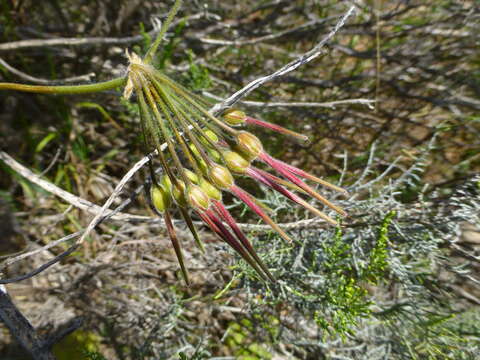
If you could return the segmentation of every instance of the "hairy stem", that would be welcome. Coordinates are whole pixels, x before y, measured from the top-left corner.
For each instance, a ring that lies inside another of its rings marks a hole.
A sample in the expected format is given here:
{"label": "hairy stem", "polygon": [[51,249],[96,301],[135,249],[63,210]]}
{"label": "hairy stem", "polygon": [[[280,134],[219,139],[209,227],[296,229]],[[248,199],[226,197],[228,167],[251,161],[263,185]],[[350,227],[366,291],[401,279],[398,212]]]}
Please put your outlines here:
{"label": "hairy stem", "polygon": [[167,30],[172,21],[179,9],[182,3],[182,0],[176,0],[168,15],[161,28],[154,42],[150,48],[147,52],[144,59],[144,63],[148,64],[152,62],[153,58],[157,51],[158,46],[160,45]]}
{"label": "hairy stem", "polygon": [[97,92],[114,89],[115,88],[124,86],[126,82],[126,77],[120,77],[108,81],[90,84],[74,85],[45,86],[39,85],[30,85],[14,83],[0,83],[0,90],[9,90],[47,94],[80,94]]}

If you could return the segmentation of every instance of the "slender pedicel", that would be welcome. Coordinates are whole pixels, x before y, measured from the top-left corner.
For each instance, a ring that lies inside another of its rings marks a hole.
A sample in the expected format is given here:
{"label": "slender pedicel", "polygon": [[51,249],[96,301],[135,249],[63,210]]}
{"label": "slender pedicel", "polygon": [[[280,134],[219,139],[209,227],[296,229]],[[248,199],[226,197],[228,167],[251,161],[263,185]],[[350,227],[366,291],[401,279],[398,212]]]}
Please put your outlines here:
{"label": "slender pedicel", "polygon": [[276,281],[269,271],[269,270],[257,254],[250,242],[246,237],[242,231],[238,226],[235,220],[230,213],[220,201],[214,201],[213,204],[217,212],[224,221],[228,224],[242,244],[253,258],[260,266],[264,272],[269,278],[272,282]]}
{"label": "slender pedicel", "polygon": [[184,279],[186,284],[188,285],[190,284],[189,280],[188,271],[184,264],[184,259],[182,250],[179,242],[169,213],[167,210],[164,214],[164,218],[167,230],[168,233],[176,254],[179,263],[181,268],[182,275]]}
{"label": "slender pedicel", "polygon": [[205,249],[203,244],[200,238],[199,237],[198,233],[187,209],[183,207],[179,207],[182,217],[185,221],[188,227],[194,238],[196,244],[203,254],[205,253]]}
{"label": "slender pedicel", "polygon": [[189,285],[189,281],[188,272],[185,266],[183,254],[180,243],[177,237],[172,221],[171,217],[168,210],[172,204],[172,196],[171,192],[162,185],[154,185],[150,188],[150,199],[155,211],[159,214],[163,215],[169,237],[175,252],[178,261],[181,269],[182,275],[186,284]]}

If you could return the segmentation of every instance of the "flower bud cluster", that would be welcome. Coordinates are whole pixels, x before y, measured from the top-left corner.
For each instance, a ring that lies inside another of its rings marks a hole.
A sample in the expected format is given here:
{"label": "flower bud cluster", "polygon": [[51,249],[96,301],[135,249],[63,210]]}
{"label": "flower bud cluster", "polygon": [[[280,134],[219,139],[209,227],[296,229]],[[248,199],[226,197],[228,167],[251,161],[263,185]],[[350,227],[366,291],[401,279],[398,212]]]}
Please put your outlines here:
{"label": "flower bud cluster", "polygon": [[[258,216],[287,241],[291,241],[290,237],[266,214],[264,206],[250,194],[235,184],[235,177],[246,176],[279,193],[332,224],[338,224],[334,220],[308,203],[302,196],[309,196],[344,216],[344,211],[320,195],[301,178],[313,181],[334,190],[344,191],[325,181],[270,156],[257,136],[245,130],[237,128],[253,125],[305,140],[305,136],[271,123],[249,117],[242,110],[230,109],[219,119],[207,111],[210,106],[208,101],[191,92],[151,66],[146,64],[137,56],[131,55],[131,62],[128,68],[128,95],[136,91],[147,149],[156,148],[164,174],[157,184],[152,173],[153,186],[150,191],[150,199],[155,210],[164,216],[165,223],[182,271],[182,275],[188,284],[188,274],[184,265],[180,244],[176,236],[170,214],[171,209],[176,205],[202,250],[203,246],[195,228],[192,216],[199,217],[214,232],[240,254],[245,261],[253,267],[262,278],[274,281],[273,277],[224,205],[221,192],[228,192],[242,201]],[[256,167],[256,162],[270,167],[277,175]]]}

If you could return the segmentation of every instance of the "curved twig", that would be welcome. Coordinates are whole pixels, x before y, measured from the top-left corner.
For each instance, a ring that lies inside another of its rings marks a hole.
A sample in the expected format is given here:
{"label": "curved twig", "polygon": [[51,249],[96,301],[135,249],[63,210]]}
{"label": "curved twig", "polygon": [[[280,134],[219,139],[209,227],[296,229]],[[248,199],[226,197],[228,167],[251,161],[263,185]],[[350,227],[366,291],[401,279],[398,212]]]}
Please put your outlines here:
{"label": "curved twig", "polygon": [[[268,108],[273,107],[307,107],[305,108],[314,107],[320,107],[333,108],[340,105],[347,105],[358,104],[365,105],[372,108],[372,104],[376,102],[376,100],[360,98],[355,99],[349,99],[333,101],[325,102],[268,102],[250,101],[240,100],[239,103],[247,106]],[[221,100],[223,99],[211,93],[205,91],[201,93],[205,94],[204,95],[216,100]]]}
{"label": "curved twig", "polygon": [[[152,30],[144,34],[132,36],[115,38],[113,37],[96,37],[74,38],[33,39],[23,40],[5,43],[0,44],[0,51],[14,51],[22,49],[35,48],[49,46],[81,46],[104,45],[127,45],[142,41],[143,41],[146,35],[152,37],[156,36],[159,33],[160,29],[154,26]],[[172,26],[184,21],[200,19],[206,16],[211,16],[215,17],[217,15],[206,12],[203,12],[185,17],[172,22]]]}
{"label": "curved twig", "polygon": [[283,76],[318,57],[323,52],[323,47],[345,24],[346,20],[355,12],[355,6],[351,6],[345,14],[340,19],[334,28],[314,47],[309,51],[271,74],[256,79],[245,86],[223,101],[215,105],[211,110],[212,113],[217,113],[231,106],[260,86],[277,78]]}
{"label": "curved twig", "polygon": [[96,75],[93,72],[88,74],[66,78],[61,79],[51,80],[35,77],[25,73],[15,68],[9,64],[4,60],[0,57],[0,65],[4,66],[11,73],[16,75],[20,78],[27,81],[44,85],[54,85],[58,83],[69,83],[90,81]]}

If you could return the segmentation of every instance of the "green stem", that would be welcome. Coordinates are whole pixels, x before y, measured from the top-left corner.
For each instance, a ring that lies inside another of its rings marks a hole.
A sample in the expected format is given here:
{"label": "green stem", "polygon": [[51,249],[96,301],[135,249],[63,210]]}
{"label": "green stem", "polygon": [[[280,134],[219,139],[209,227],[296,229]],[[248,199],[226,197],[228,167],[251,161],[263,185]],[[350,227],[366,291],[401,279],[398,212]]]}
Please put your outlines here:
{"label": "green stem", "polygon": [[[196,130],[209,144],[214,150],[218,152],[224,161],[225,161],[222,151],[215,142],[212,141],[209,137],[204,134],[204,130],[197,124],[197,122],[190,118],[186,112],[181,108],[184,107],[188,111],[190,111],[193,115],[194,113],[191,108],[175,94],[171,90],[169,95],[179,106],[176,107],[176,111]],[[205,127],[214,132],[219,139],[223,139],[222,135],[213,125],[208,123],[201,115],[197,118],[205,125]],[[158,82],[154,80],[154,84],[158,84]],[[189,128],[185,125],[187,130]]]}
{"label": "green stem", "polygon": [[167,103],[161,97],[161,93],[159,94],[155,89],[151,89],[154,96],[160,106],[162,111],[170,125],[171,130],[173,131],[176,137],[178,142],[181,146],[184,153],[190,163],[198,176],[202,175],[197,163],[194,159],[192,154],[190,150],[186,144],[182,136],[179,132],[176,126],[174,119],[170,115]]}
{"label": "green stem", "polygon": [[[161,133],[166,142],[171,156],[183,181],[188,189],[191,185],[191,181],[186,175],[183,167],[167,129],[164,122],[162,117],[154,100],[152,92],[149,88],[149,84],[145,82],[141,82],[141,86],[149,106],[153,113],[154,117],[157,121],[160,126]],[[144,79],[140,78],[140,82]]]}
{"label": "green stem", "polygon": [[162,146],[160,141],[160,137],[156,128],[154,128],[152,124],[153,122],[151,115],[146,103],[140,83],[140,81],[137,77],[133,77],[133,82],[138,99],[138,103],[140,107],[140,112],[142,124],[144,124],[143,129],[146,129],[150,130],[143,136],[150,136],[156,146],[163,169],[174,186],[177,186],[177,180],[174,176],[168,164],[164,154],[162,150]]}
{"label": "green stem", "polygon": [[186,99],[190,105],[193,105],[198,111],[211,120],[226,131],[234,136],[236,136],[239,132],[224,123],[208,112],[203,106],[193,99],[190,95],[188,90],[186,91],[177,86],[176,83],[169,78],[165,75],[159,72],[151,72],[151,74],[162,82],[167,84],[179,95],[180,95]]}
{"label": "green stem", "polygon": [[9,90],[47,94],[80,94],[104,91],[113,89],[119,87],[124,86],[126,82],[126,77],[121,77],[111,80],[97,83],[78,85],[40,86],[42,85],[29,85],[14,83],[0,83],[0,90]]}
{"label": "green stem", "polygon": [[162,41],[164,36],[170,25],[174,17],[178,11],[182,3],[182,0],[176,0],[175,4],[174,4],[169,13],[166,19],[162,25],[160,31],[157,36],[153,44],[150,48],[145,56],[144,61],[145,64],[149,64],[151,63],[156,52],[158,47]]}
{"label": "green stem", "polygon": [[[193,135],[181,114],[176,110],[180,110],[172,104],[167,94],[158,83],[153,79],[152,79],[155,87],[158,91],[167,107],[170,108],[171,112],[176,115],[177,119],[181,122],[182,127],[184,131],[196,148],[200,155],[203,160],[207,165],[211,164],[211,160],[205,152],[195,136]],[[168,113],[168,109],[164,112]]]}

